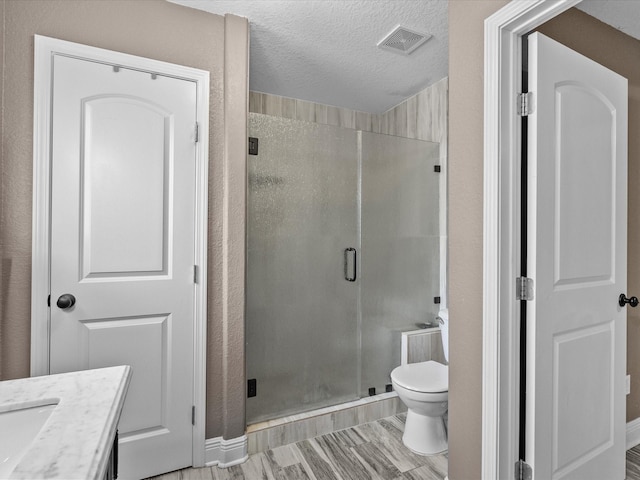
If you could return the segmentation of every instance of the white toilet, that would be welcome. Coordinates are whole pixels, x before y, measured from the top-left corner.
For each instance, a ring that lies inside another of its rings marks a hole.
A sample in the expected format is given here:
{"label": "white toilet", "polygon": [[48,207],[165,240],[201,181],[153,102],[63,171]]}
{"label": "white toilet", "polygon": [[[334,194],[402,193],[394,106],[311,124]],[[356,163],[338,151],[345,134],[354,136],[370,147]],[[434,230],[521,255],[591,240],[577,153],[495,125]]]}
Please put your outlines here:
{"label": "white toilet", "polygon": [[[446,427],[444,417],[448,409],[448,367],[437,362],[429,361],[402,365],[394,369],[391,373],[392,384],[399,397],[408,408],[403,438],[403,442],[412,452],[423,455],[433,455],[445,452],[448,448]],[[445,309],[439,313],[439,320],[445,358],[448,362],[448,313]]]}

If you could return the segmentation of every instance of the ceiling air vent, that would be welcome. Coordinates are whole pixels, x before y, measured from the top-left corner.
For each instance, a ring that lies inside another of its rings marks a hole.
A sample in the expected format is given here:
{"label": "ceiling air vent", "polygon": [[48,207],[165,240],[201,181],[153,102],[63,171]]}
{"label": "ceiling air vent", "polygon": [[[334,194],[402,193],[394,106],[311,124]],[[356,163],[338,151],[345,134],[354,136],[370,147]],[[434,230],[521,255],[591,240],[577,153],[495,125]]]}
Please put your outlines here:
{"label": "ceiling air vent", "polygon": [[411,53],[421,45],[431,38],[431,35],[423,34],[413,31],[401,26],[398,26],[377,44],[378,47],[387,50],[406,55]]}

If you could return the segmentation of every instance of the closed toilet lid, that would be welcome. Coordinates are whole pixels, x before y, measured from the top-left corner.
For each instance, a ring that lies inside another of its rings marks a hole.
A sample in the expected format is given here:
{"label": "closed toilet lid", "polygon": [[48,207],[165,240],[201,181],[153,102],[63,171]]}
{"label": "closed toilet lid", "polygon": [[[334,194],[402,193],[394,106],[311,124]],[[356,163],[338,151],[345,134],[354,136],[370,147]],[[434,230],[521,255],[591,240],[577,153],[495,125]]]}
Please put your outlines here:
{"label": "closed toilet lid", "polygon": [[423,362],[408,364],[395,368],[391,373],[392,382],[406,389],[420,392],[433,393],[445,392],[448,391],[448,366],[446,366],[434,361]]}

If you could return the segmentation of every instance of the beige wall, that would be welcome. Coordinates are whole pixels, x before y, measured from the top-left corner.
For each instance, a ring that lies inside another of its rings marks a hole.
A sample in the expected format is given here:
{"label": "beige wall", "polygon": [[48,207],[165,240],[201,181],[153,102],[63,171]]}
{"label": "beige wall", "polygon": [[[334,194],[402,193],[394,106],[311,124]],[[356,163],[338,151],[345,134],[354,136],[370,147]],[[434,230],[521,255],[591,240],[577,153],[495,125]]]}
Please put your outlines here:
{"label": "beige wall", "polygon": [[450,350],[449,373],[449,480],[471,480],[480,478],[481,472],[482,359],[483,221],[483,46],[484,20],[506,4],[508,0],[457,0],[449,2],[449,240]]}
{"label": "beige wall", "polygon": [[[577,9],[573,8],[541,26],[538,30],[548,36],[603,65],[627,78],[629,82],[629,134],[628,153],[629,159],[628,182],[628,288],[626,294],[640,296],[640,251],[637,247],[640,243],[640,155],[640,137],[637,133],[640,127],[640,41],[626,35]],[[628,308],[628,340],[627,371],[631,376],[631,393],[627,398],[627,422],[640,417],[640,313],[639,309]]]}
{"label": "beige wall", "polygon": [[[244,233],[243,216],[234,215],[233,211],[244,208],[244,172],[246,139],[241,125],[246,115],[248,26],[246,20],[231,16],[223,17],[157,0],[140,1],[114,0],[0,0],[2,52],[3,56],[1,133],[0,198],[0,379],[26,377],[30,372],[30,288],[31,248],[33,83],[33,35],[38,34],[202,69],[210,72],[210,177],[209,286],[207,414],[207,437],[233,438],[244,434],[244,339],[242,326],[244,295]],[[225,129],[225,116],[232,119]],[[225,39],[228,45],[225,57]]]}

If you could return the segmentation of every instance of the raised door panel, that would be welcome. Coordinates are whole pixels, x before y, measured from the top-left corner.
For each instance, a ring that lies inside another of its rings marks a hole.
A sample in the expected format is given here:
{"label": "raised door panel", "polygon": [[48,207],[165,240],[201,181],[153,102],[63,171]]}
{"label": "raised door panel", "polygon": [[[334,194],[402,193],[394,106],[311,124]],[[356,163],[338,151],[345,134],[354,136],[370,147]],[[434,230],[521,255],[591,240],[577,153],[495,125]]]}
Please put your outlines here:
{"label": "raised door panel", "polygon": [[555,287],[606,281],[611,283],[615,270],[613,248],[615,241],[615,182],[616,174],[615,107],[597,90],[575,82],[561,82],[556,87],[555,103],[556,107],[556,182],[555,193],[557,200],[555,214]]}
{"label": "raised door panel", "polygon": [[172,169],[173,118],[170,113],[142,98],[118,96],[102,96],[83,100],[81,176],[82,222],[81,243],[83,279],[107,277],[167,274],[171,216],[167,210],[171,208],[170,185]]}

